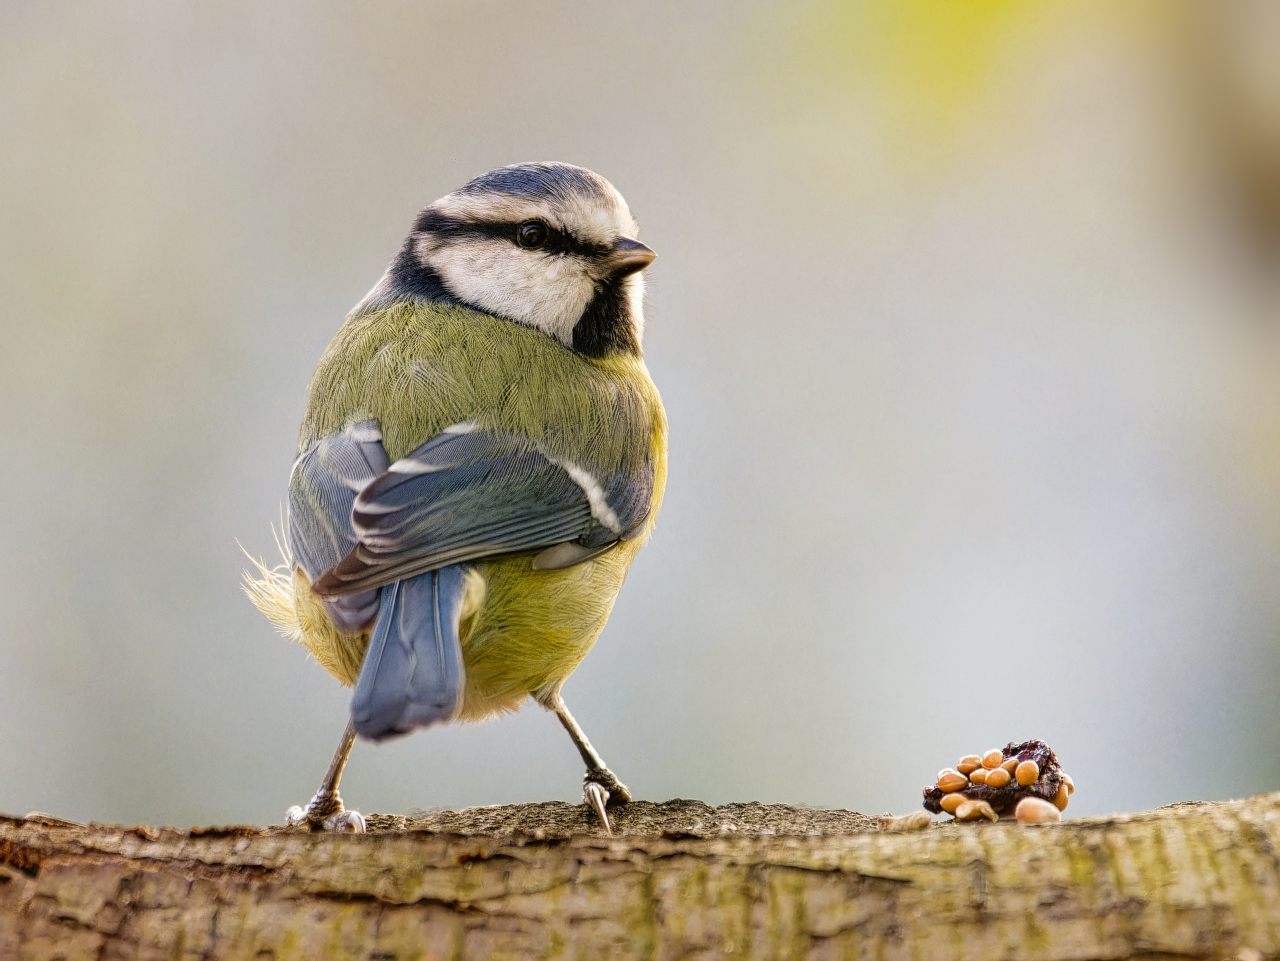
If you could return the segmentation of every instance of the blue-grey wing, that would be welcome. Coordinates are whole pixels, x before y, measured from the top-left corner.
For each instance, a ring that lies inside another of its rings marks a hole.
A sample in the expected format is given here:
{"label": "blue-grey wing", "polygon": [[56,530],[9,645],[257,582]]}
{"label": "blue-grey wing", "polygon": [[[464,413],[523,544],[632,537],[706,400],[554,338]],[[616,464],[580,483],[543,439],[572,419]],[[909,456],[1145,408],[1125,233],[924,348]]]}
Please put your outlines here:
{"label": "blue-grey wing", "polygon": [[653,481],[651,462],[630,476],[622,472],[603,480],[579,463],[551,458],[520,436],[459,425],[426,442],[365,486],[353,500],[351,527],[356,542],[347,555],[314,581],[313,587],[321,596],[334,597],[369,590],[405,577],[492,555],[551,549],[537,566],[546,570],[578,563],[640,532],[650,509]]}
{"label": "blue-grey wing", "polygon": [[[351,513],[357,494],[388,468],[388,458],[382,445],[378,421],[367,421],[350,426],[341,433],[323,439],[298,458],[290,477],[285,539],[293,561],[312,581],[341,561],[358,542],[351,526]],[[373,589],[324,600],[326,609],[338,629],[353,633],[364,629],[376,616],[379,606],[378,590]]]}

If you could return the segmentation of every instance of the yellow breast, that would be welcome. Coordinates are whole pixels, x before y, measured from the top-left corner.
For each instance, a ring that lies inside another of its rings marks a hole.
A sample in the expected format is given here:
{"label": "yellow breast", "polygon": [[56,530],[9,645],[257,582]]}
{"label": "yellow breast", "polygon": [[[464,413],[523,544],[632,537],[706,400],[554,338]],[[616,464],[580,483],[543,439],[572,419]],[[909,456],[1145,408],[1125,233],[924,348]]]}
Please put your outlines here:
{"label": "yellow breast", "polygon": [[594,559],[561,571],[533,571],[530,554],[478,563],[477,568],[486,583],[485,598],[470,632],[462,639],[467,681],[461,720],[474,720],[503,710],[516,710],[529,694],[547,704],[594,644],[602,630],[641,541],[623,543]]}

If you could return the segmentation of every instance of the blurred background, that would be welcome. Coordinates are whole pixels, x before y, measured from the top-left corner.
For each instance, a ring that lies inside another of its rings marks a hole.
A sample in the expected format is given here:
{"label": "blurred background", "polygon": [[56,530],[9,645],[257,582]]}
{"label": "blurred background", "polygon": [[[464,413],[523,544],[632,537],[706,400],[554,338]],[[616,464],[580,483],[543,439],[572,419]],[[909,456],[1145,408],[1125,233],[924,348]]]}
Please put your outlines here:
{"label": "blurred background", "polygon": [[[666,507],[598,645],[564,689],[567,701],[607,760],[638,797],[799,803],[880,813],[912,811],[939,768],[1011,739],[1046,738],[1078,783],[1069,816],[1280,790],[1280,5],[1268,0],[972,0],[655,3],[40,3],[9,0],[0,7],[0,444],[6,489],[0,508],[0,811],[133,823],[272,823],[312,796],[344,725],[349,693],[272,629],[239,592],[244,549],[269,561],[310,372],[346,312],[378,278],[420,207],[494,165],[553,158],[597,169],[623,192],[660,258],[650,271],[646,355],[671,417],[671,468]],[[554,718],[532,705],[514,717],[357,748],[342,785],[347,802],[365,813],[580,797],[581,763]]]}

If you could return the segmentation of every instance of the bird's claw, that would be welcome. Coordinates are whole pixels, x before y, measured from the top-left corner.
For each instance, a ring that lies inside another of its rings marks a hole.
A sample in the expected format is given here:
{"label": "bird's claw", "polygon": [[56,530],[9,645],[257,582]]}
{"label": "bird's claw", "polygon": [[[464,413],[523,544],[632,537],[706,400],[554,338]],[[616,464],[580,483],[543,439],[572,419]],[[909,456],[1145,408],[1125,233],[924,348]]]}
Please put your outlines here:
{"label": "bird's claw", "polygon": [[612,772],[606,768],[599,770],[589,770],[584,778],[584,801],[591,806],[601,820],[607,835],[614,836],[607,809],[610,804],[614,805],[628,803],[632,800],[629,790],[617,778]]}
{"label": "bird's claw", "polygon": [[632,797],[627,787],[607,768],[596,770],[589,770],[584,778],[584,790],[588,784],[597,784],[605,791],[607,802],[614,805],[632,802]]}
{"label": "bird's claw", "polygon": [[608,836],[613,837],[613,830],[606,809],[611,794],[596,781],[588,780],[584,784],[584,801],[591,806],[599,817]]}
{"label": "bird's claw", "polygon": [[321,791],[313,798],[305,810],[297,805],[291,806],[286,813],[286,824],[290,826],[306,826],[313,830],[322,830],[340,833],[364,833],[366,829],[364,820],[358,811],[346,811],[338,793]]}

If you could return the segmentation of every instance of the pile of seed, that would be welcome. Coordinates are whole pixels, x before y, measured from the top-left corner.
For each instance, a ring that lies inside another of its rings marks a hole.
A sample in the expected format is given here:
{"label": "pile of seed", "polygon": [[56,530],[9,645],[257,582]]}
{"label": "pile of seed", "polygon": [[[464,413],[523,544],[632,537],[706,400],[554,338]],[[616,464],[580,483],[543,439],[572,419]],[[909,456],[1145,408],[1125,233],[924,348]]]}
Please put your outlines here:
{"label": "pile of seed", "polygon": [[955,768],[946,768],[939,772],[937,784],[923,788],[924,808],[933,813],[950,813],[961,822],[985,817],[993,821],[1002,815],[1014,815],[1020,823],[1040,824],[1060,821],[1074,787],[1073,781],[1062,769],[1052,749],[1041,740],[1031,740],[1018,744],[1010,743],[1002,750],[994,749],[981,756],[972,755],[962,758]]}

